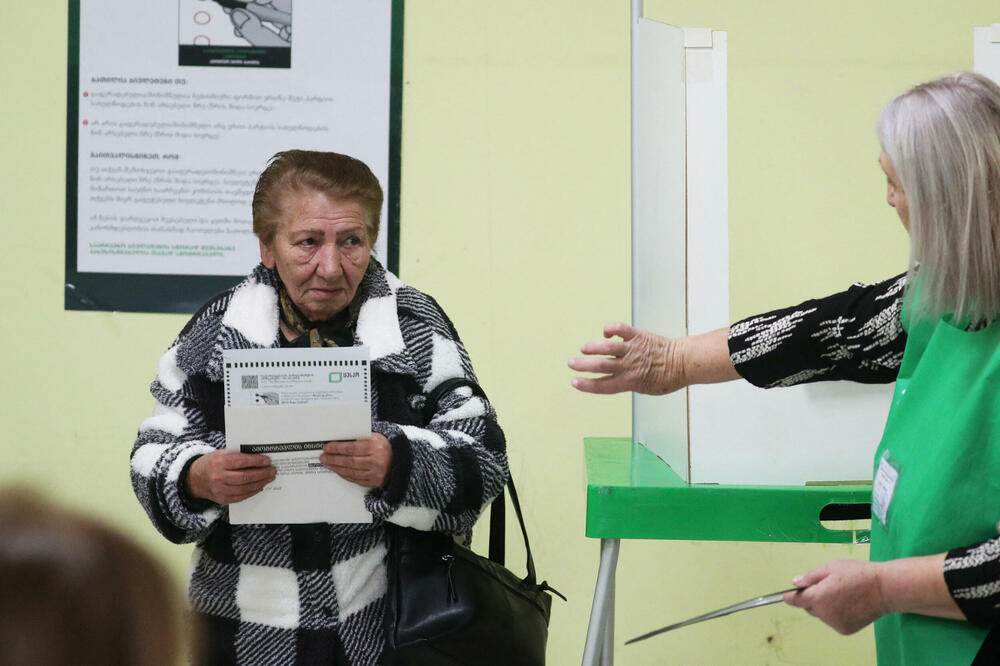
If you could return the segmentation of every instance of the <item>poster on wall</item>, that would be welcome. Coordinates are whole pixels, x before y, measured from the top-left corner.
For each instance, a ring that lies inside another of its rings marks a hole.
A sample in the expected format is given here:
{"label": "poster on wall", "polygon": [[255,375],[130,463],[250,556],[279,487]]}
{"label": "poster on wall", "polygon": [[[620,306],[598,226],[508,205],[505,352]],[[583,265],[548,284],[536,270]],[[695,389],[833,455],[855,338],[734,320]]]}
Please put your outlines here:
{"label": "poster on wall", "polygon": [[375,256],[392,270],[398,270],[398,232],[403,0],[132,0],[71,0],[69,4],[69,54],[67,130],[66,309],[191,313],[212,296],[237,283],[259,262],[259,245],[252,231],[251,200],[257,177],[275,153],[291,148],[334,151],[355,156],[370,166],[386,192]]}

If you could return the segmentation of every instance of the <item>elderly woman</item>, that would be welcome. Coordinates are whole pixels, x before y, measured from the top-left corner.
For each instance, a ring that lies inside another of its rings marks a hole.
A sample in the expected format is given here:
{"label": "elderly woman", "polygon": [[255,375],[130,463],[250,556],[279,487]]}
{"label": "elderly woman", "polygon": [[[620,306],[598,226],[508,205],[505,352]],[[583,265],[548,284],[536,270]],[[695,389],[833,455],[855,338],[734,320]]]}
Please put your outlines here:
{"label": "elderly woman", "polygon": [[[387,523],[448,533],[467,543],[480,510],[502,489],[507,477],[505,441],[491,405],[463,385],[441,396],[429,421],[422,416],[427,394],[448,378],[476,381],[469,358],[450,320],[432,298],[406,285],[370,256],[378,231],[383,192],[370,170],[361,161],[339,154],[293,150],[277,154],[259,178],[253,200],[253,225],[260,244],[261,264],[239,285],[211,300],[194,315],[160,361],[151,391],[157,403],[153,415],[142,423],[130,458],[133,489],[158,530],[174,543],[196,542],[189,584],[189,602],[208,628],[207,664],[377,664],[381,653]],[[374,520],[369,524],[230,525],[226,505],[253,496],[276,477],[267,457],[225,451],[222,351],[226,349],[367,344],[371,349],[373,431],[369,439],[327,443],[319,457],[324,466],[348,480],[371,488],[364,501]]]}
{"label": "elderly woman", "polygon": [[660,395],[693,384],[743,378],[764,388],[822,380],[846,379],[863,382],[897,382],[882,441],[875,454],[870,563],[836,560],[793,580],[800,591],[785,595],[787,603],[803,608],[842,633],[852,633],[874,621],[879,663],[941,664],[1000,663],[1000,539],[996,538],[1000,509],[1000,297],[1000,87],[981,75],[962,73],[918,86],[891,101],[880,118],[881,164],[888,181],[887,199],[910,234],[911,264],[908,273],[875,285],[856,285],[845,292],[744,320],[724,330],[673,340],[616,323],[605,327],[605,337],[622,339],[584,344],[584,357],[569,361],[572,368],[606,375],[572,380],[577,389],[598,394],[627,390]]}

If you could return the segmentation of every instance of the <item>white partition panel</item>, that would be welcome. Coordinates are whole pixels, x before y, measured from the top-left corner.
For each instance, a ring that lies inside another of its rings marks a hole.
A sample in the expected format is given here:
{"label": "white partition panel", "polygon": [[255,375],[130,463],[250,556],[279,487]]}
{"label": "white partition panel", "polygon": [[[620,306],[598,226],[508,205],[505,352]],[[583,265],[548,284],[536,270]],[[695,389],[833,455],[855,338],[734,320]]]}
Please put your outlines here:
{"label": "white partition panel", "polygon": [[974,28],[974,71],[984,74],[1000,84],[1000,24],[994,24],[990,26]]}
{"label": "white partition panel", "polygon": [[691,387],[691,483],[795,485],[819,481],[870,481],[872,477],[872,460],[881,437],[891,399],[892,385],[865,385],[843,382],[818,383],[785,388],[762,390],[742,381]]}
{"label": "white partition panel", "polygon": [[[633,49],[633,324],[671,337],[703,332],[731,324],[729,309],[729,268],[726,32],[703,29],[681,29],[636,17]],[[872,457],[882,433],[893,386],[869,386],[850,383],[824,383],[764,391],[741,381],[695,387],[671,396],[633,396],[633,438],[651,449],[690,483],[796,484],[814,481],[871,480]]]}
{"label": "white partition panel", "polygon": [[[684,35],[680,28],[641,18],[633,24],[632,191],[632,319],[635,326],[673,336],[683,336],[686,330],[685,256],[686,252],[685,209],[686,130],[685,123]],[[688,467],[687,407],[686,392],[682,391],[668,396],[635,395],[633,401],[633,436],[686,476]]]}
{"label": "white partition panel", "polygon": [[687,122],[686,127],[688,149],[686,171],[688,247],[687,276],[688,306],[688,326],[691,333],[699,333],[728,325],[729,309],[728,152],[726,32],[688,29],[685,33]]}

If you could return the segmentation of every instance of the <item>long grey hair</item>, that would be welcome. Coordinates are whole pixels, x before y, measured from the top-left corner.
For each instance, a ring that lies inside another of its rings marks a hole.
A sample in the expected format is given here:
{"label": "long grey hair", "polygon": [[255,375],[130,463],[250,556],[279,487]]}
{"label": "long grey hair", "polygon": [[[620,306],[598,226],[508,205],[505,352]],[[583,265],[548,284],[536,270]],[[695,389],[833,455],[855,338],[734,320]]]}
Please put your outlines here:
{"label": "long grey hair", "polygon": [[[917,86],[893,99],[882,112],[878,127],[879,139],[897,174],[909,207],[910,259],[907,298],[916,316],[935,317],[951,313],[955,322],[992,322],[1000,317],[1000,86],[980,74],[962,72]],[[914,304],[915,288],[920,291]]]}

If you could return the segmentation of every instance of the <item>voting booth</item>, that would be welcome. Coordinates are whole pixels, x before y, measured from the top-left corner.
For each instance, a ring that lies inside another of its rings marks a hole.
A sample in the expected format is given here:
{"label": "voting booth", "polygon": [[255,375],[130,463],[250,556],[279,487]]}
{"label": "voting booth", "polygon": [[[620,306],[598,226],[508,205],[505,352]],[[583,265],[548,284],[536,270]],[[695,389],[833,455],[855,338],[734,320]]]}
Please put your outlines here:
{"label": "voting booth", "polygon": [[[707,29],[686,29],[638,17],[633,25],[632,192],[632,325],[672,337],[701,333],[729,325],[729,248],[727,190],[726,33]],[[740,381],[692,387],[668,396],[633,396],[633,440],[646,446],[688,483],[791,485],[818,483],[871,481],[872,457],[880,439],[894,385],[866,385],[849,382],[826,382],[763,390]],[[974,29],[974,69],[1000,82],[1000,23]],[[853,277],[845,276],[844,289]]]}
{"label": "voting booth", "polygon": [[[863,525],[832,526],[824,520],[851,517],[871,499],[872,461],[889,408],[893,386],[832,382],[763,390],[738,381],[698,386],[666,396],[634,395],[632,438],[587,438],[584,443],[587,471],[587,536],[601,539],[601,561],[583,658],[584,666],[613,664],[615,568],[621,539],[660,539],[843,543],[867,543],[869,536]],[[726,32],[682,28],[643,18],[641,0],[632,0],[632,325],[674,338],[729,326],[729,260],[727,186]],[[974,29],[974,69],[1000,82],[1000,24]]]}
{"label": "voting booth", "polygon": [[[583,657],[584,666],[613,664],[615,571],[622,538],[845,543],[867,543],[869,531],[857,526],[829,529],[823,519],[852,517],[870,501],[871,462],[885,422],[893,387],[832,383],[763,390],[740,381],[691,387],[667,396],[633,395],[632,438],[591,438],[584,441],[587,470],[587,536],[601,539],[601,561]],[[632,325],[673,338],[729,326],[729,273],[726,32],[707,29],[687,29],[644,18],[640,0],[632,2]]]}
{"label": "voting booth", "polygon": [[[636,327],[672,337],[701,333],[729,325],[729,249],[727,189],[726,33],[707,29],[684,29],[640,17],[634,26],[632,185],[632,320]],[[692,387],[667,396],[633,395],[633,437],[666,462],[682,478],[689,483],[788,484],[871,481],[872,457],[879,442],[891,398],[893,386],[830,382],[763,390],[740,381]],[[845,289],[852,279],[845,276]]]}

